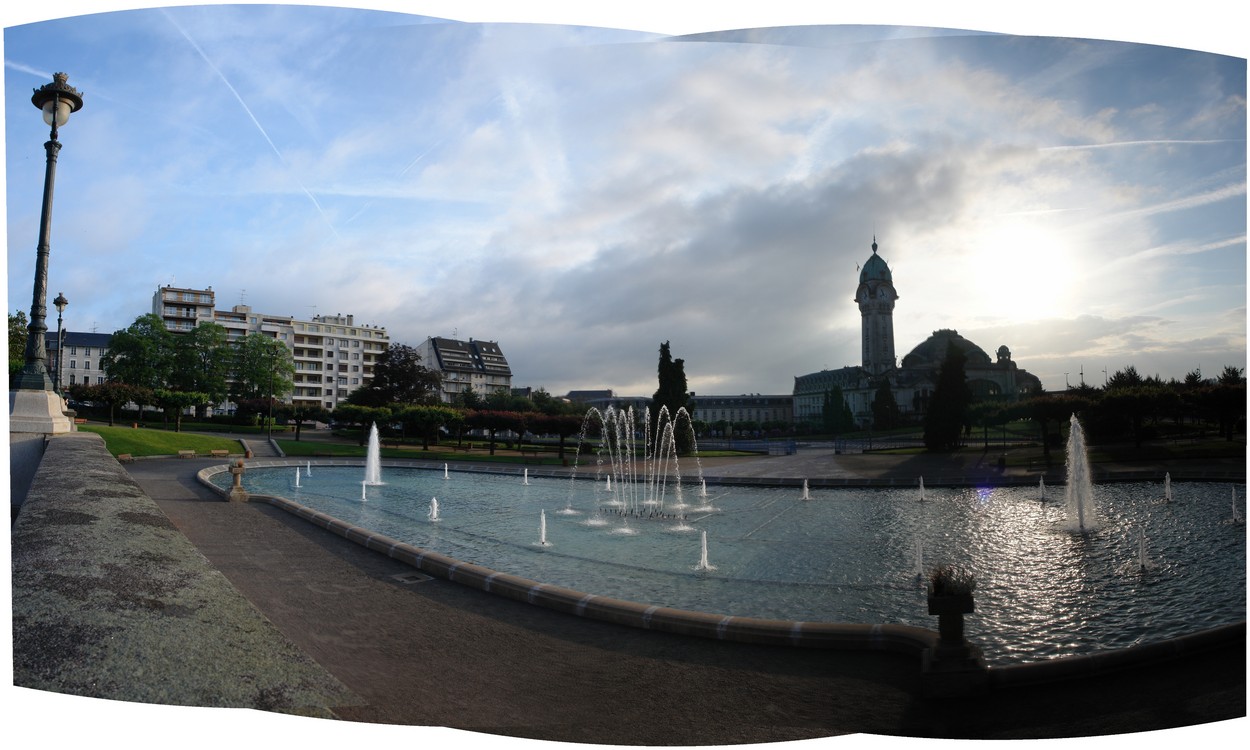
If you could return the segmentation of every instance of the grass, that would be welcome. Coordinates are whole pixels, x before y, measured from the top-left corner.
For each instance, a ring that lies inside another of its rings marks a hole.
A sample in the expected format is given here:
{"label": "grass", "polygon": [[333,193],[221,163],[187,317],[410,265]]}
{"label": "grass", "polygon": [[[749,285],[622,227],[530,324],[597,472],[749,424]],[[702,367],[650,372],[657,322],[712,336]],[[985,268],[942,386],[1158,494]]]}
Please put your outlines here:
{"label": "grass", "polygon": [[99,434],[104,440],[107,448],[112,455],[129,454],[133,456],[150,456],[177,455],[180,450],[194,450],[199,454],[207,455],[210,450],[224,449],[236,454],[243,451],[238,441],[224,438],[187,433],[176,433],[163,430],[85,424],[77,426],[79,430]]}

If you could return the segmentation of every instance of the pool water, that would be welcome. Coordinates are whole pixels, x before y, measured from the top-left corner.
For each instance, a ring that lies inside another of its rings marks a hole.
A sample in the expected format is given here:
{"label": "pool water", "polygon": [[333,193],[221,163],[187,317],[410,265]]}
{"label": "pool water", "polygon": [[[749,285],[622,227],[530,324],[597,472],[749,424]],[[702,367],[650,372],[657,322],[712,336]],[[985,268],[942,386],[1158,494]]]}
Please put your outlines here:
{"label": "pool water", "polygon": [[[1155,641],[1246,619],[1245,526],[1232,521],[1234,504],[1244,519],[1244,492],[1234,501],[1237,485],[1222,483],[1173,483],[1173,502],[1164,502],[1162,484],[1136,483],[1098,485],[1095,490],[1099,527],[1082,535],[1069,530],[1062,488],[969,488],[897,489],[813,489],[806,501],[798,488],[708,487],[704,498],[697,487],[668,488],[661,505],[627,499],[596,481],[433,470],[386,468],[382,485],[363,487],[360,467],[314,467],[296,483],[296,468],[248,469],[243,484],[252,493],[278,495],[412,545],[497,570],[590,593],[663,606],[741,616],[825,622],[894,623],[936,628],[936,618],[927,615],[924,584],[917,573],[939,563],[963,564],[977,576],[976,612],[966,618],[966,632],[991,664],[1018,663]],[[708,570],[699,570],[702,532],[706,532]],[[437,498],[437,521],[430,518],[432,499]],[[227,487],[231,476],[222,473],[214,479]]]}

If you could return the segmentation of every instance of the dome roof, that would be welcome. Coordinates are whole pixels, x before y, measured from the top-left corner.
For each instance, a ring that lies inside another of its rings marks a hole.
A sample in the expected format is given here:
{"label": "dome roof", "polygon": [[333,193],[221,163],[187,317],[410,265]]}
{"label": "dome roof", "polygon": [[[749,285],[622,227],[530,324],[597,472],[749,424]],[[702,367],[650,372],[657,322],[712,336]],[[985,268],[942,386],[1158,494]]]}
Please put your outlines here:
{"label": "dome roof", "polygon": [[877,253],[878,246],[874,238],[872,246],[873,255],[865,262],[860,274],[859,281],[861,284],[869,281],[884,281],[892,284],[892,277],[891,272],[887,264]]}
{"label": "dome roof", "polygon": [[940,367],[945,358],[948,342],[952,342],[966,355],[965,367],[980,367],[992,365],[988,354],[974,343],[964,338],[953,329],[942,329],[935,332],[903,358],[901,367]]}

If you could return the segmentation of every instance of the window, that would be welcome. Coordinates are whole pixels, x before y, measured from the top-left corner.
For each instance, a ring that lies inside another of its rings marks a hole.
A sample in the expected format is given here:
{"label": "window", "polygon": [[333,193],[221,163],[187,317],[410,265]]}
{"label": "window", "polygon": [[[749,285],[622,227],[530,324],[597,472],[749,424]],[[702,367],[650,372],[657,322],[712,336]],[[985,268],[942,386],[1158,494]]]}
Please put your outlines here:
{"label": "window", "polygon": [[361,359],[360,358],[360,354],[358,353],[352,353],[352,359],[357,360]]}
{"label": "window", "polygon": [[87,361],[84,361],[84,369],[86,370],[90,370],[91,368],[91,364],[89,360],[85,360]]}
{"label": "window", "polygon": [[354,377],[350,380],[353,385],[358,385],[359,383],[359,379],[358,377]]}
{"label": "window", "polygon": [[75,346],[70,346],[70,351],[68,352],[72,355],[76,355],[77,353],[77,347]]}
{"label": "window", "polygon": [[76,382],[74,373],[70,373],[69,378],[69,382],[72,386]]}
{"label": "window", "polygon": [[354,348],[358,348],[361,346],[361,342],[359,340],[356,340],[352,341],[352,347]]}
{"label": "window", "polygon": [[71,370],[73,369],[77,369],[77,367],[76,360],[71,360],[69,366]]}
{"label": "window", "polygon": [[102,384],[106,381],[105,380],[104,376],[97,376],[97,384]]}
{"label": "window", "polygon": [[[85,356],[91,356],[92,352],[91,347],[86,347],[84,352]],[[90,369],[88,364],[87,369]]]}

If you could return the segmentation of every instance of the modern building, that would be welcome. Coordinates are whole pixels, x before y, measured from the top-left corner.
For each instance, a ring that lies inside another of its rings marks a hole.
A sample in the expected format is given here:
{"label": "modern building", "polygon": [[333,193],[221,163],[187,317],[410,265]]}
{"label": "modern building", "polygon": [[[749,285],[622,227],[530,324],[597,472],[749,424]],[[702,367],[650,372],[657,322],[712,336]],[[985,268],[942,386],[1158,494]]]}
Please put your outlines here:
{"label": "modern building", "polygon": [[794,417],[796,421],[821,421],[825,395],[837,385],[858,423],[865,427],[872,424],[872,405],[881,381],[887,381],[902,415],[917,418],[925,413],[949,344],[955,344],[966,356],[965,376],[976,398],[998,397],[1013,400],[1043,390],[1039,379],[1016,365],[1007,346],[999,346],[993,360],[978,346],[951,329],[938,330],[910,351],[899,366],[896,360],[892,319],[895,303],[899,298],[888,264],[878,253],[878,245],[874,236],[871,255],[861,269],[854,299],[861,311],[862,359],[860,364],[795,377],[793,396]]}
{"label": "modern building", "polygon": [[428,337],[417,349],[422,365],[440,374],[442,385],[440,400],[444,403],[454,403],[459,395],[470,389],[479,396],[484,397],[497,392],[511,393],[511,369],[497,342],[473,340],[463,341],[441,337]]}
{"label": "modern building", "polygon": [[105,374],[101,365],[101,361],[108,350],[112,334],[62,331],[65,346],[64,359],[62,363],[56,331],[48,331],[45,335],[46,350],[48,355],[47,366],[53,382],[58,385],[57,390],[63,392],[66,387],[77,384],[100,384],[105,382]]}
{"label": "modern building", "polygon": [[153,296],[153,313],[162,318],[170,331],[185,332],[199,325],[215,323],[226,329],[228,340],[235,342],[248,335],[265,335],[282,342],[292,351],[295,370],[293,391],[287,402],[333,409],[354,391],[371,381],[375,362],[390,344],[386,327],[356,324],[352,315],[318,315],[308,319],[256,312],[248,305],[235,305],[229,310],[216,310],[213,288],[197,289],[163,286]]}

